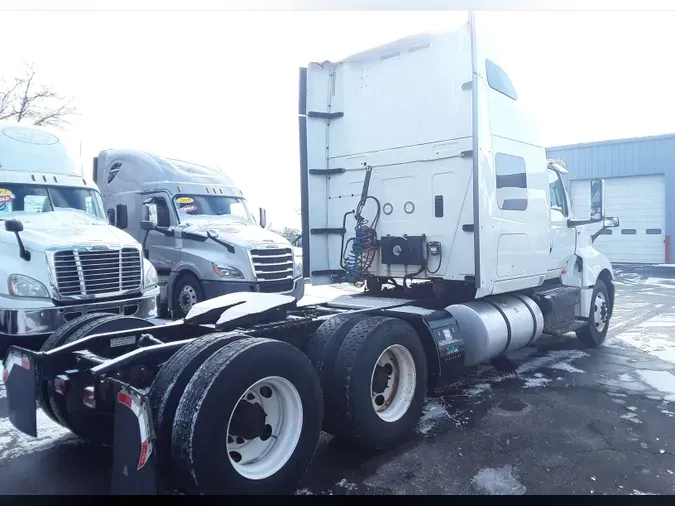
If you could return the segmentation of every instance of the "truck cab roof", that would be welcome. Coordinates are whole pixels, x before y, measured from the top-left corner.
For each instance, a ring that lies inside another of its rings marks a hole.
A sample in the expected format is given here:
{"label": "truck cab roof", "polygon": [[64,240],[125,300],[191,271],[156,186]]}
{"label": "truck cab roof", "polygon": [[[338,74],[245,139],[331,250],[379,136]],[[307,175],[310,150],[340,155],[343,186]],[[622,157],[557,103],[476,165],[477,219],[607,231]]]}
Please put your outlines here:
{"label": "truck cab roof", "polygon": [[57,133],[45,128],[5,121],[0,121],[0,171],[18,173],[42,173],[54,175],[81,177],[80,172],[67,147]]}
{"label": "truck cab roof", "polygon": [[101,152],[95,160],[94,169],[94,178],[104,195],[128,192],[167,190],[173,193],[189,192],[194,193],[209,193],[241,197],[242,193],[231,179],[220,169],[189,162],[159,156],[145,151],[129,149],[109,149]]}

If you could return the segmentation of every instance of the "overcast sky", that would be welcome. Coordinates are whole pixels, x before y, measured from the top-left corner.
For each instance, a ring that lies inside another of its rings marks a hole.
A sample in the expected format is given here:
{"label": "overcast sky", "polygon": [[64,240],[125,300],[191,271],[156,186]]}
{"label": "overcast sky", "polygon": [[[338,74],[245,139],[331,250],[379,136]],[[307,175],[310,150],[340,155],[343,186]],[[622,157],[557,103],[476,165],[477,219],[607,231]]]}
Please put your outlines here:
{"label": "overcast sky", "polygon": [[[221,166],[240,185],[253,204],[266,206],[271,223],[296,225],[300,222],[293,210],[299,207],[298,135],[297,130],[298,68],[311,61],[338,60],[354,53],[414,33],[451,27],[467,14],[455,12],[256,12],[2,12],[0,75],[11,77],[25,59],[37,62],[42,77],[63,93],[76,96],[82,114],[74,123],[72,133],[81,138],[86,173],[91,173],[90,159],[103,148],[139,148],[165,156]],[[482,12],[499,43],[505,65],[523,102],[541,128],[546,146],[675,132],[675,105],[671,71],[675,41],[675,12]]]}

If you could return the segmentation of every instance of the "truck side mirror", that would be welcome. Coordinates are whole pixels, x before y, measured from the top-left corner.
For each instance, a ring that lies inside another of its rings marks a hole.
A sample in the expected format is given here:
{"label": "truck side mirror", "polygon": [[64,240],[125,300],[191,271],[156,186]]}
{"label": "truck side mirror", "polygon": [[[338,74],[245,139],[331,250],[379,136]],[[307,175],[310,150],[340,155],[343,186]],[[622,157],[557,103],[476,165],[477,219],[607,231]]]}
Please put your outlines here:
{"label": "truck side mirror", "polygon": [[265,209],[261,207],[259,210],[259,223],[262,228],[265,228],[267,224],[266,214],[266,210]]}
{"label": "truck side mirror", "polygon": [[123,204],[117,204],[116,209],[117,216],[116,219],[116,226],[124,231],[128,226],[128,221],[127,206]]}
{"label": "truck side mirror", "polygon": [[605,197],[604,199],[605,181],[602,179],[595,179],[590,181],[591,201],[591,219],[596,220],[600,220],[604,218],[605,214]]}
{"label": "truck side mirror", "polygon": [[151,231],[149,230],[154,230],[155,226],[155,225],[152,221],[148,220],[144,220],[140,222],[140,226],[142,230]]}
{"label": "truck side mirror", "polygon": [[150,209],[148,204],[144,204],[143,207],[143,220],[146,221],[151,221],[150,213]]}
{"label": "truck side mirror", "polygon": [[603,228],[615,228],[620,226],[620,221],[618,217],[605,217],[603,220]]}
{"label": "truck side mirror", "polygon": [[5,230],[9,232],[15,233],[22,232],[23,230],[23,224],[21,221],[17,220],[5,220]]}

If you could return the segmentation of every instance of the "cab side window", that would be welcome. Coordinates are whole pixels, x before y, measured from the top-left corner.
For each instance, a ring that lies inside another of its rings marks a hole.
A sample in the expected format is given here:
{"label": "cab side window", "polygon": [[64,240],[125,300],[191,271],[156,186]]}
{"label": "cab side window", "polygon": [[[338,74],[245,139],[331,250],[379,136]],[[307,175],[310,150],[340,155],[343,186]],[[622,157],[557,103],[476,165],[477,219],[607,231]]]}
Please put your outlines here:
{"label": "cab side window", "polygon": [[147,218],[161,228],[167,228],[171,226],[171,217],[168,205],[165,199],[160,197],[161,198],[155,198],[152,203],[148,204],[147,207],[149,214]]}
{"label": "cab side window", "polygon": [[550,205],[551,209],[559,210],[564,216],[568,216],[568,212],[563,183],[558,173],[554,170],[548,169],[549,185]]}

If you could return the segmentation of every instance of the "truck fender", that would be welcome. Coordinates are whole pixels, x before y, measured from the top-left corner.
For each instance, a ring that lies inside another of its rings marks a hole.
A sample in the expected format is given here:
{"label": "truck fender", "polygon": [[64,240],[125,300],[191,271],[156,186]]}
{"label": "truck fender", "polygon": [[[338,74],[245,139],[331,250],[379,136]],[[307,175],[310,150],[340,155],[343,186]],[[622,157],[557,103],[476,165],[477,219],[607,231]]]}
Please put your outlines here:
{"label": "truck fender", "polygon": [[612,316],[615,291],[613,282],[614,278],[613,268],[608,258],[603,254],[594,248],[590,242],[583,237],[577,250],[577,256],[576,263],[581,265],[580,272],[574,273],[581,276],[580,285],[581,290],[579,303],[575,310],[575,315],[581,317],[586,317],[589,313],[593,289],[598,280],[604,281],[607,287],[610,296],[609,315]]}
{"label": "truck fender", "polygon": [[429,394],[460,379],[464,376],[464,343],[456,320],[451,314],[444,310],[432,311],[427,314],[421,314],[399,311],[394,309],[382,311],[384,315],[399,318],[410,324],[416,331],[423,345],[427,359],[428,375],[428,390]]}

